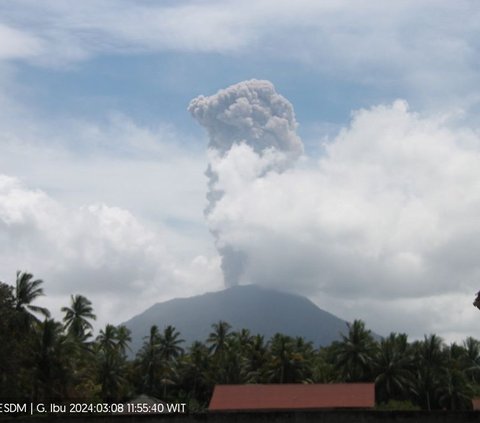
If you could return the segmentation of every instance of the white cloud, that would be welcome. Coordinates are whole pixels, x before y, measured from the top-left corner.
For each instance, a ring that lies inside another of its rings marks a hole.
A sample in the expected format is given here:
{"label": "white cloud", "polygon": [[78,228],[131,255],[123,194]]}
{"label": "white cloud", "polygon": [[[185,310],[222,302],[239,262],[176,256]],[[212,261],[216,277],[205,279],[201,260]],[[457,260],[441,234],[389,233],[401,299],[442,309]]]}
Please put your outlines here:
{"label": "white cloud", "polygon": [[[98,54],[107,53],[126,54],[174,50],[182,51],[219,52],[233,51],[246,46],[250,38],[250,28],[242,26],[242,21],[227,7],[211,7],[207,5],[184,4],[173,6],[154,5],[150,3],[127,1],[108,1],[100,3],[93,1],[85,1],[80,4],[69,4],[52,1],[46,1],[41,4],[26,0],[18,2],[9,2],[2,7],[3,18],[7,23],[21,27],[28,26],[35,36],[35,40],[47,46],[39,57],[35,57],[32,61],[38,64],[50,66],[60,66],[88,59]],[[32,39],[15,31],[16,38],[23,49],[34,46]]]}
{"label": "white cloud", "polygon": [[[468,1],[418,2],[332,1],[173,2],[167,6],[147,1],[89,1],[75,2],[8,0],[0,5],[0,79],[3,87],[0,97],[0,171],[26,182],[27,189],[16,180],[1,179],[6,203],[0,206],[1,218],[2,271],[12,274],[24,264],[55,287],[51,295],[59,300],[71,285],[90,284],[102,275],[140,292],[137,305],[151,294],[165,297],[200,292],[219,283],[218,267],[207,232],[202,226],[205,201],[204,155],[181,148],[180,135],[168,125],[146,128],[121,115],[114,115],[105,125],[81,120],[43,122],[12,100],[33,87],[16,85],[10,74],[19,62],[52,67],[74,64],[99,55],[174,52],[220,53],[240,66],[266,58],[264,72],[296,83],[289,64],[312,72],[313,78],[328,75],[340,88],[339,97],[350,95],[341,81],[372,87],[389,99],[393,91],[437,110],[478,104],[478,23],[480,9]],[[422,327],[435,330],[439,308],[454,308],[476,290],[478,245],[479,179],[479,136],[474,130],[434,117],[410,113],[403,102],[356,112],[350,126],[325,146],[325,154],[317,164],[304,157],[297,167],[277,174],[270,167],[277,154],[260,156],[246,145],[234,146],[225,157],[209,157],[219,176],[217,187],[226,192],[207,219],[211,229],[222,233],[219,242],[236,248],[247,265],[244,279],[329,298],[347,318],[357,317],[349,306],[364,304],[364,316],[377,323],[388,305],[392,307],[392,326],[401,331],[402,309],[408,309],[413,321],[421,318],[424,300],[430,317]],[[123,309],[121,296],[98,296],[108,317]],[[460,317],[457,332],[466,333],[474,324],[471,315]]]}
{"label": "white cloud", "polygon": [[[437,315],[432,304],[440,303],[446,307],[450,300],[454,308],[462,308],[453,301],[470,297],[478,290],[480,267],[478,260],[480,225],[478,218],[480,211],[480,135],[435,116],[421,116],[409,111],[406,102],[397,101],[391,105],[358,111],[353,115],[351,124],[325,146],[325,153],[318,163],[307,163],[283,173],[251,171],[262,166],[262,158],[246,145],[232,148],[226,156],[212,163],[219,179],[213,188],[223,189],[223,195],[207,218],[211,229],[219,238],[219,243],[229,245],[244,254],[245,271],[240,279],[244,283],[252,282],[320,297],[325,295],[336,300],[331,303],[370,301],[363,315],[379,331],[385,329],[374,319],[391,299],[410,305],[417,320],[425,314]],[[439,329],[433,320],[420,326],[426,331]],[[389,317],[393,327],[400,331],[401,321]],[[469,326],[459,321],[458,332],[464,333]],[[469,300],[463,307],[472,307]],[[350,312],[345,317],[355,318]],[[423,307],[417,306],[421,298]]]}
{"label": "white cloud", "polygon": [[[156,302],[179,296],[189,296],[221,288],[220,266],[202,213],[205,203],[205,153],[198,148],[191,148],[190,140],[170,125],[141,126],[125,115],[113,113],[101,123],[83,119],[42,119],[28,107],[15,101],[9,90],[0,100],[6,106],[0,120],[0,280],[12,283],[17,269],[30,271],[37,277],[44,279],[47,297],[41,300],[58,318],[60,306],[68,304],[70,294],[80,293],[92,300],[101,325],[107,322],[118,323],[131,317]],[[12,78],[6,67],[4,78],[8,81]]]}
{"label": "white cloud", "polygon": [[206,288],[214,289],[219,287],[219,263],[216,257],[197,256],[181,257],[172,255],[168,249],[169,237],[159,230],[147,227],[126,210],[101,204],[89,205],[78,208],[66,208],[42,191],[25,188],[17,179],[0,174],[0,266],[3,280],[11,281],[17,269],[30,271],[45,281],[44,289],[49,297],[47,303],[54,306],[53,312],[58,312],[61,305],[67,303],[69,294],[82,293],[99,305],[99,311],[110,310],[106,315],[98,312],[101,325],[107,321],[115,323],[145,309],[146,305],[168,298],[203,292]]}
{"label": "white cloud", "polygon": [[424,70],[435,68],[441,75],[455,78],[453,73],[461,70],[474,77],[479,8],[467,1],[449,2],[422,2],[406,1],[389,4],[379,1],[359,1],[354,4],[346,1],[321,1],[303,0],[295,2],[268,0],[240,2],[231,1],[177,2],[171,5],[126,0],[97,2],[92,0],[74,4],[51,1],[37,2],[25,0],[5,3],[1,14],[6,24],[28,27],[36,37],[49,45],[44,51],[44,62],[81,60],[103,52],[128,53],[156,52],[168,50],[245,54],[258,53],[304,61],[345,76],[355,70],[360,70],[365,80],[372,79],[379,83],[379,78],[414,78],[427,84],[432,82],[425,78]]}
{"label": "white cloud", "polygon": [[393,331],[401,333],[407,333],[411,339],[422,339],[424,335],[434,333],[443,337],[448,342],[456,342],[460,343],[469,336],[477,338],[476,331],[478,324],[478,309],[471,306],[474,296],[469,293],[450,293],[446,295],[433,295],[429,297],[402,299],[391,298],[381,301],[365,299],[352,299],[336,297],[330,297],[322,294],[313,299],[323,308],[334,310],[340,315],[352,320],[361,316],[365,320],[368,327],[373,328],[380,334],[385,335]]}
{"label": "white cloud", "polygon": [[[11,96],[8,96],[7,113],[0,117],[0,170],[4,173],[16,176],[30,185],[51,193],[61,202],[78,207],[84,204],[104,202],[125,208],[152,221],[165,221],[170,219],[203,226],[204,222],[202,210],[205,204],[205,154],[200,145],[196,148],[192,147],[193,142],[172,126],[163,124],[147,127],[138,124],[123,114],[113,114],[103,123],[82,119],[40,119],[38,115],[19,105],[11,102]],[[206,229],[204,237],[208,237]]]}
{"label": "white cloud", "polygon": [[28,33],[0,23],[0,60],[8,60],[15,59],[30,58],[44,54],[42,43],[40,39]]}
{"label": "white cloud", "polygon": [[[339,85],[339,98],[350,96],[345,90],[352,86],[364,90],[370,88],[375,102],[398,96],[408,99],[421,109],[440,110],[455,107],[466,109],[478,108],[480,97],[476,88],[480,82],[478,75],[478,45],[480,9],[469,0],[431,2],[402,1],[392,4],[379,1],[322,1],[302,0],[295,2],[268,0],[240,2],[211,0],[200,2],[175,2],[167,5],[145,1],[117,0],[98,1],[88,0],[73,4],[48,0],[39,3],[31,0],[6,1],[0,5],[0,33],[4,27],[13,43],[0,44],[0,60],[23,59],[30,64],[55,68],[68,67],[99,56],[122,55],[155,55],[165,53],[198,53],[200,60],[223,63],[226,58],[248,69],[256,68],[261,57],[263,74],[294,84],[295,69],[300,68],[302,76],[311,75],[312,81],[318,80]],[[290,70],[286,73],[278,73],[278,65]],[[196,69],[191,69],[192,79]]]}

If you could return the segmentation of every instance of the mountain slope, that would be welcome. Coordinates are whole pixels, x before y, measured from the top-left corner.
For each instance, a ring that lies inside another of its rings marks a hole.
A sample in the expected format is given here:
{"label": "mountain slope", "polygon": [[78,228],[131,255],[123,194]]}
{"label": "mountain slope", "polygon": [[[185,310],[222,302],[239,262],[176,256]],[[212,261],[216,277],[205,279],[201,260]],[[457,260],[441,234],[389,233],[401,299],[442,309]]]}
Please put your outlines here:
{"label": "mountain slope", "polygon": [[211,331],[211,325],[221,320],[227,321],[231,325],[233,330],[248,328],[252,334],[260,333],[267,339],[278,332],[292,336],[301,336],[313,342],[315,346],[330,344],[334,340],[339,339],[339,334],[347,331],[346,322],[331,314],[319,308],[305,297],[266,289],[253,285],[231,287],[225,290],[188,298],[180,298],[156,304],[145,311],[124,323],[132,332],[132,349],[135,353],[141,346],[144,338],[148,333],[151,325],[156,324],[161,332],[166,325],[173,325],[181,334],[181,338],[186,341],[184,346],[188,346],[195,340],[205,341]]}

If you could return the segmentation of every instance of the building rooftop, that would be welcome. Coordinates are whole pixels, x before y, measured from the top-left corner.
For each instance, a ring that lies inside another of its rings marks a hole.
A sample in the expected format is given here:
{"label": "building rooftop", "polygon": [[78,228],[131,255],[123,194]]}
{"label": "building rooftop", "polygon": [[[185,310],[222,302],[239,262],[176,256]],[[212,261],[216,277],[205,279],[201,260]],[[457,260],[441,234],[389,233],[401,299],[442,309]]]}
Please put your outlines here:
{"label": "building rooftop", "polygon": [[232,411],[265,410],[302,410],[332,408],[372,408],[375,404],[375,391],[373,383],[347,383],[343,384],[261,384],[239,385],[216,385],[209,406],[209,411]]}

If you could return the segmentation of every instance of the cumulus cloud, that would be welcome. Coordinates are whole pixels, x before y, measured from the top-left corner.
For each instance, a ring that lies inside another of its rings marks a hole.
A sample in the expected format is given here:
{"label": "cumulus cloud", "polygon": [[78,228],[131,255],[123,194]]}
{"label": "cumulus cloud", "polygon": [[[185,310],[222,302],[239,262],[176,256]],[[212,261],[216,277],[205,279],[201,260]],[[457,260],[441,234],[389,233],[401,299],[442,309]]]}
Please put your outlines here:
{"label": "cumulus cloud", "polygon": [[171,125],[160,122],[151,125],[141,124],[118,112],[111,112],[96,119],[39,116],[32,104],[24,105],[10,89],[20,89],[11,76],[11,68],[2,64],[0,68],[0,99],[4,112],[0,119],[0,280],[12,283],[17,269],[29,271],[45,281],[46,297],[40,300],[56,315],[62,306],[68,303],[70,294],[81,293],[93,301],[100,326],[105,322],[118,323],[143,310],[153,302],[215,290],[222,286],[220,262],[212,245],[202,212],[205,202],[205,152],[189,145],[190,139]]}
{"label": "cumulus cloud", "polygon": [[[17,179],[2,175],[0,179],[0,223],[2,227],[1,233],[5,241],[2,246],[5,251],[9,245],[9,260],[16,251],[22,258],[15,266],[27,266],[32,269],[62,271],[73,266],[77,268],[102,269],[107,275],[111,269],[118,269],[117,278],[105,278],[104,284],[111,283],[125,288],[136,279],[140,279],[139,275],[135,278],[124,277],[118,278],[122,273],[138,272],[130,266],[128,258],[141,264],[138,268],[147,273],[151,270],[152,254],[161,256],[162,252],[152,247],[154,239],[153,235],[140,225],[132,215],[124,210],[103,205],[91,205],[72,210],[66,209],[43,192],[38,190],[31,190],[23,187]],[[93,289],[103,290],[111,288],[96,280],[85,280],[84,284]],[[60,289],[69,289],[66,285]]]}
{"label": "cumulus cloud", "polygon": [[480,225],[478,218],[480,211],[480,136],[475,131],[460,127],[441,116],[422,116],[410,111],[406,102],[400,101],[355,112],[349,126],[324,145],[324,153],[317,163],[304,163],[281,172],[272,170],[264,156],[248,144],[235,144],[223,155],[216,155],[210,164],[215,178],[211,186],[222,193],[206,217],[219,246],[226,246],[246,258],[237,282],[258,284],[316,296],[324,295],[340,301],[369,300],[376,304],[403,299],[435,298],[451,294],[470,295],[478,289],[480,266],[478,260]]}
{"label": "cumulus cloud", "polygon": [[[168,238],[160,230],[147,227],[127,210],[102,204],[88,205],[76,208],[67,208],[40,190],[33,190],[25,187],[15,178],[0,174],[0,264],[2,280],[9,282],[17,269],[28,270],[46,281],[45,290],[50,298],[65,301],[69,294],[80,292],[99,304],[98,312],[102,323],[109,319],[129,318],[132,314],[143,310],[146,301],[157,300],[184,295],[198,289],[198,285],[215,287],[219,267],[216,259],[200,255],[184,260],[168,251]],[[59,303],[52,301],[56,308],[58,313]],[[108,313],[100,315],[106,309]]]}
{"label": "cumulus cloud", "polygon": [[[209,135],[210,163],[206,173],[209,178],[209,191],[207,195],[209,203],[206,209],[206,216],[210,215],[229,187],[222,186],[218,173],[229,170],[222,168],[225,156],[228,163],[235,163],[230,182],[234,185],[244,184],[246,179],[257,178],[269,171],[281,172],[293,163],[303,151],[303,146],[295,131],[297,126],[292,106],[286,99],[277,93],[270,81],[250,80],[233,85],[209,97],[200,96],[192,100],[188,108],[194,118],[207,129]],[[245,252],[224,241],[220,233],[222,229],[211,227],[216,240],[217,247],[222,257],[222,266],[225,282],[229,286],[238,284],[248,258]],[[250,158],[242,155],[239,151],[251,152],[258,160],[255,166],[250,166]]]}

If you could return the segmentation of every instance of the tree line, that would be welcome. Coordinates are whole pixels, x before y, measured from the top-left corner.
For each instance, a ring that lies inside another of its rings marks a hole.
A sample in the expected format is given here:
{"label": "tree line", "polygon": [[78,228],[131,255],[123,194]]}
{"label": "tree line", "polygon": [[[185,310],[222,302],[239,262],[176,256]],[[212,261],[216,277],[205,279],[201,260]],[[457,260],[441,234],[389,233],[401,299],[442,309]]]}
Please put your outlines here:
{"label": "tree line", "polygon": [[480,341],[469,336],[462,344],[446,344],[436,334],[425,336],[423,340],[410,342],[406,334],[393,333],[378,341],[359,319],[347,325],[339,340],[320,348],[300,337],[292,337],[279,333],[268,339],[244,329],[235,332],[227,322],[220,321],[212,325],[211,332],[206,340],[186,345],[175,327],[168,325],[161,329],[155,325],[150,328],[141,348],[133,358],[129,358],[131,334],[127,327],[108,324],[94,337],[92,323],[96,318],[91,302],[83,295],[71,295],[69,306],[62,307],[63,318],[61,322],[51,318],[49,310],[33,304],[43,293],[43,281],[26,272],[17,272],[14,286],[0,282],[0,398],[37,402],[79,400],[97,402],[127,401],[143,393],[167,401],[187,402],[191,411],[200,411],[207,407],[215,384],[375,382],[377,406],[381,408],[469,410],[472,397],[480,393]]}

